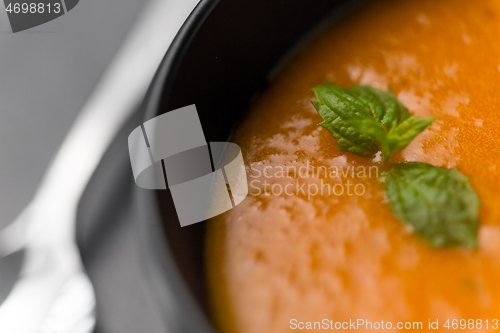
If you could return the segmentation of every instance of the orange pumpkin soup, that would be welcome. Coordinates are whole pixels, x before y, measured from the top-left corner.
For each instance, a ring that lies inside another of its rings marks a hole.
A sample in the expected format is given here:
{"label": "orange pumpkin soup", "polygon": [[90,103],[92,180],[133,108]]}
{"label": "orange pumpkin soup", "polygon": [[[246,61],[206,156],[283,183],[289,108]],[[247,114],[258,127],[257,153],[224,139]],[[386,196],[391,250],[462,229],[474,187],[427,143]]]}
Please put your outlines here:
{"label": "orange pumpkin soup", "polygon": [[[451,331],[444,326],[448,320],[475,319],[474,328],[466,327],[463,331],[491,331],[500,326],[500,77],[500,2],[491,0],[472,1],[462,0],[375,1],[327,30],[301,50],[279,75],[255,105],[232,139],[242,148],[247,169],[250,195],[236,208],[209,221],[206,242],[208,282],[215,321],[224,333],[277,333],[305,329],[307,323],[365,321],[390,323],[395,332],[399,322],[422,323],[422,327],[414,326],[404,331],[429,331],[429,322],[438,322],[440,332]],[[403,225],[394,214],[384,194],[381,173],[393,162],[419,161],[449,168],[457,167],[464,175],[468,176],[481,201],[479,239],[479,248],[475,250],[459,247],[434,249]],[[316,124],[323,121],[309,101],[316,99],[311,88],[327,81],[343,86],[365,84],[384,89],[390,88],[413,115],[424,117],[438,115],[437,119],[407,147],[383,164],[379,154],[371,159],[336,150],[337,144],[328,131]],[[371,331],[370,326],[361,325],[359,331]]]}

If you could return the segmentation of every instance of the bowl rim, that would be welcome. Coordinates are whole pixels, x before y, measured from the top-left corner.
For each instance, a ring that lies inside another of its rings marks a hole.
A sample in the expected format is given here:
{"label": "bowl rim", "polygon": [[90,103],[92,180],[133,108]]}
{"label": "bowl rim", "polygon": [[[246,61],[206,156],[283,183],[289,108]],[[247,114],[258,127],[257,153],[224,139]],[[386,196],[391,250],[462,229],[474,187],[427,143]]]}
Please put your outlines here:
{"label": "bowl rim", "polygon": [[[157,191],[145,190],[135,186],[134,200],[138,214],[136,226],[138,230],[139,243],[141,252],[140,259],[145,267],[146,291],[149,297],[160,308],[155,311],[163,320],[166,326],[174,332],[204,332],[211,333],[215,331],[210,321],[192,295],[177,265],[164,234],[164,229],[157,197]],[[168,94],[172,88],[175,78],[183,59],[193,40],[207,19],[221,0],[201,0],[188,17],[174,39],[161,62],[144,99],[141,109],[143,116],[142,123],[161,114],[162,97]]]}

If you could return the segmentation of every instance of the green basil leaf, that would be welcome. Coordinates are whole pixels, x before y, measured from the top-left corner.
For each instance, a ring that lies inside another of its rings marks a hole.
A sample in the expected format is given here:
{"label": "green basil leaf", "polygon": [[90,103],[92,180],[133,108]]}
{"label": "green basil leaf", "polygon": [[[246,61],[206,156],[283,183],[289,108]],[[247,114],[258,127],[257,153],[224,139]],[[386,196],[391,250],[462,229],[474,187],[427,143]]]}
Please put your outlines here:
{"label": "green basil leaf", "polygon": [[373,156],[377,151],[382,150],[384,161],[388,160],[390,156],[404,148],[421,132],[432,123],[434,118],[427,118],[411,117],[408,109],[401,104],[390,90],[384,91],[368,86],[354,86],[346,89],[330,84],[316,86],[313,90],[318,101],[312,103],[324,121],[318,125],[327,129],[338,143],[337,150],[350,152],[360,156],[369,157]]}
{"label": "green basil leaf", "polygon": [[341,151],[346,151],[360,156],[369,157],[373,156],[379,149],[379,145],[371,136],[358,131],[346,122],[347,119],[362,119],[371,118],[370,110],[365,105],[348,94],[344,89],[331,85],[319,86],[313,89],[319,102],[312,102],[318,113],[324,120],[320,125],[328,130],[338,143],[337,149]]}
{"label": "green basil leaf", "polygon": [[415,116],[411,116],[405,120],[395,127],[393,127],[389,130],[387,138],[389,149],[386,155],[390,156],[398,152],[410,144],[413,139],[424,130],[429,126],[430,126],[435,118],[434,117],[424,118],[420,118]]}
{"label": "green basil leaf", "polygon": [[397,98],[391,90],[385,91],[369,86],[365,86],[354,86],[347,89],[350,94],[366,104],[370,108],[373,118],[378,122],[382,124],[389,129],[410,117],[410,114],[408,110]]}
{"label": "green basil leaf", "polygon": [[448,169],[417,162],[392,164],[386,176],[386,192],[392,209],[395,214],[404,224],[409,226],[431,244],[436,247],[463,246],[471,248],[478,248],[478,239],[479,217],[478,213],[480,202],[476,193],[469,183],[469,179],[456,169]]}

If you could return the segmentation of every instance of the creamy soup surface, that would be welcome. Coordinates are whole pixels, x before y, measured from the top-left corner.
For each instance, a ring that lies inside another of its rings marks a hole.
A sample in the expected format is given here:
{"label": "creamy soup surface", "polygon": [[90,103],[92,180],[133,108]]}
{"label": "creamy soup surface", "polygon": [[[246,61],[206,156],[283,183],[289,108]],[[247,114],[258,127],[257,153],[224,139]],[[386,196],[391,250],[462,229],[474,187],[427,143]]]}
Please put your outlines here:
{"label": "creamy soup surface", "polygon": [[[482,319],[482,329],[466,329],[461,331],[492,331],[500,318],[500,2],[487,0],[476,1],[456,0],[374,1],[331,27],[302,49],[279,75],[255,105],[232,139],[243,151],[249,183],[249,196],[233,210],[209,221],[206,241],[208,282],[215,321],[223,333],[276,333],[292,331],[293,322],[321,322],[325,319],[341,322],[360,319],[373,322],[423,322],[422,331],[428,331],[428,322],[439,320],[439,332],[451,331],[443,327],[448,319]],[[482,203],[480,213],[479,250],[461,248],[434,249],[402,225],[392,212],[384,195],[383,184],[377,176],[392,162],[419,161],[450,168],[456,167],[469,178]],[[337,144],[328,131],[316,124],[323,121],[309,101],[315,100],[311,87],[330,81],[341,86],[365,84],[384,89],[390,87],[412,114],[422,117],[437,115],[438,119],[406,148],[382,165],[379,156],[364,158],[336,150]],[[371,331],[362,325],[358,331]],[[337,191],[328,193],[328,186]]]}

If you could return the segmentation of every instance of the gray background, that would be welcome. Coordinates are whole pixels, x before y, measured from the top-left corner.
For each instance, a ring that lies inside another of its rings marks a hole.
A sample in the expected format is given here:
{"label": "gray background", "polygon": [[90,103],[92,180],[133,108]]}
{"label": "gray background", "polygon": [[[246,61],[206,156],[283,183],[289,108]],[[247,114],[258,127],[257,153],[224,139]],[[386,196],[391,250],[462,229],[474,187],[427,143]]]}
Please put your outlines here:
{"label": "gray background", "polygon": [[[24,32],[12,34],[3,5],[0,10],[0,228],[10,223],[30,201],[52,157],[57,150],[74,119],[127,34],[145,1],[141,0],[81,0],[74,9],[57,19]],[[99,333],[120,333],[155,332],[155,325],[139,282],[137,247],[131,226],[123,225],[114,235],[120,242],[110,242],[98,257],[94,266],[100,267],[97,276],[100,282],[95,291],[108,301],[100,307],[100,317],[107,319],[99,325]],[[8,261],[0,259],[0,271],[5,273],[13,266]]]}
{"label": "gray background", "polygon": [[2,2],[0,9],[0,227],[9,224],[30,201],[52,157],[58,148],[76,115],[81,108],[128,32],[145,1],[141,0],[81,0],[73,10],[55,20],[29,30],[12,34]]}

